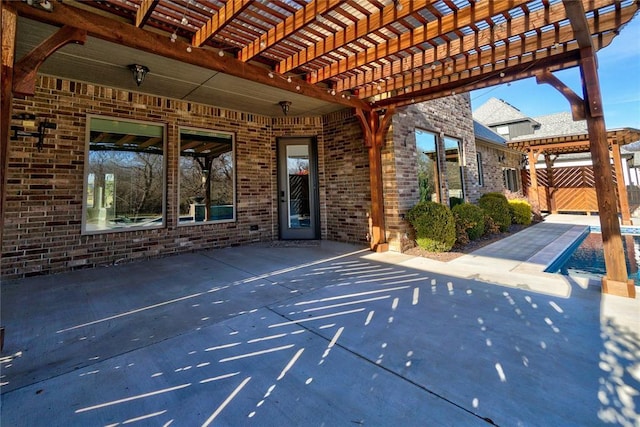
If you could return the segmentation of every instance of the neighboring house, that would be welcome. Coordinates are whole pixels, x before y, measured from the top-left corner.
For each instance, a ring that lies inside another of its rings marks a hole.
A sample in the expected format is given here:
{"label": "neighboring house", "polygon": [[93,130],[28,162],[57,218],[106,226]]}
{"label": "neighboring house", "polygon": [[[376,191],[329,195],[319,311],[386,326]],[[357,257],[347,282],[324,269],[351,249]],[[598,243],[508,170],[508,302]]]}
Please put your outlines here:
{"label": "neighboring house", "polygon": [[522,186],[520,171],[522,165],[523,157],[521,152],[508,148],[506,144],[507,140],[489,128],[478,121],[474,119],[474,128],[479,176],[479,180],[478,184],[481,188],[481,193],[494,192],[503,192],[506,190],[512,192],[521,192]]}

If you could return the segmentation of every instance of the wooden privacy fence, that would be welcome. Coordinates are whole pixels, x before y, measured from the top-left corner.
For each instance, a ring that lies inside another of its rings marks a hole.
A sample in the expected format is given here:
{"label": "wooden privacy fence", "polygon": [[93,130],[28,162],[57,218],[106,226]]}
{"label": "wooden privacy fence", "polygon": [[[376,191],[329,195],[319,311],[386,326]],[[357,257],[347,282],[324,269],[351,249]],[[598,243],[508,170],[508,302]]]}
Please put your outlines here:
{"label": "wooden privacy fence", "polygon": [[[550,178],[547,169],[536,169],[538,188],[538,200],[540,210],[554,213],[561,212],[575,212],[598,213],[597,197],[594,185],[594,174],[592,166],[577,166],[575,167],[567,167],[553,168]],[[526,196],[535,201],[535,195],[530,187],[529,170],[522,170],[522,176],[523,188]],[[620,204],[616,186],[617,208],[620,212]],[[613,176],[614,184],[617,184],[615,170]],[[632,212],[636,206],[631,205]]]}

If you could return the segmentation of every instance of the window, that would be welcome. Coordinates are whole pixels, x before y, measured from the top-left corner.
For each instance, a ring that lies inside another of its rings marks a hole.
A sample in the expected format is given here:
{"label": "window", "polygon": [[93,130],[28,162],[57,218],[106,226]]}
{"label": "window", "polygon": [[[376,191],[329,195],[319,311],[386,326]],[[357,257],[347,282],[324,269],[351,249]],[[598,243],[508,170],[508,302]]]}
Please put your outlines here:
{"label": "window", "polygon": [[517,170],[513,168],[503,168],[503,176],[505,189],[506,189],[512,192],[517,192],[520,188],[519,189],[518,175]]}
{"label": "window", "polygon": [[439,181],[437,137],[433,133],[417,129],[415,130],[417,157],[418,169],[418,184],[420,201],[433,201],[440,202],[439,191]]}
{"label": "window", "polygon": [[165,195],[165,163],[164,159],[165,141],[165,125],[100,117],[87,116],[87,127],[88,150],[85,160],[85,167],[83,223],[83,233],[95,233],[126,230],[138,227],[162,227],[165,223]]}
{"label": "window", "polygon": [[234,158],[234,139],[233,134],[208,130],[191,128],[180,128],[180,184],[179,188],[180,200],[179,206],[180,214],[180,224],[187,224],[235,220],[235,181]]}
{"label": "window", "polygon": [[478,172],[478,185],[481,187],[485,186],[484,185],[483,167],[482,158],[482,154],[481,152],[477,152],[476,156]]}
{"label": "window", "polygon": [[510,130],[509,126],[498,126],[496,129],[496,133],[497,133],[507,139],[509,139]]}
{"label": "window", "polygon": [[464,200],[464,187],[461,149],[461,140],[446,136],[444,138],[446,172],[447,184],[449,191],[450,204],[453,205]]}

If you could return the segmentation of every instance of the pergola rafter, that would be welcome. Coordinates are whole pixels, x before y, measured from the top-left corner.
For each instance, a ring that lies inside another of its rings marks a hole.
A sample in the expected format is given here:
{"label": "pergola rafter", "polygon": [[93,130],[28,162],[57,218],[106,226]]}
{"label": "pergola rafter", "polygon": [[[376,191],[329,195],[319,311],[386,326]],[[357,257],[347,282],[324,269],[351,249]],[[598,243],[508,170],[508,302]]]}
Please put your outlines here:
{"label": "pergola rafter", "polygon": [[[378,44],[356,55],[351,56],[321,69],[316,71],[316,77],[310,78],[313,83],[334,77],[340,74],[368,63],[376,61],[409,49],[415,46],[444,35],[457,29],[471,24],[479,8],[470,6],[455,13],[438,18],[437,22],[430,22],[425,26],[418,27],[384,43]],[[524,1],[509,1],[507,2],[494,2],[505,8],[494,11],[498,13],[509,10],[518,5],[527,3]],[[493,10],[496,5],[492,2],[485,2],[483,7],[486,11]]]}
{"label": "pergola rafter", "polygon": [[142,28],[151,16],[154,10],[158,3],[158,0],[143,0],[136,14],[135,23],[136,27]]}
{"label": "pergola rafter", "polygon": [[230,22],[235,19],[251,4],[251,0],[233,0],[229,2],[210,18],[208,22],[193,35],[192,42],[193,46],[199,47],[216,34],[225,26]]}

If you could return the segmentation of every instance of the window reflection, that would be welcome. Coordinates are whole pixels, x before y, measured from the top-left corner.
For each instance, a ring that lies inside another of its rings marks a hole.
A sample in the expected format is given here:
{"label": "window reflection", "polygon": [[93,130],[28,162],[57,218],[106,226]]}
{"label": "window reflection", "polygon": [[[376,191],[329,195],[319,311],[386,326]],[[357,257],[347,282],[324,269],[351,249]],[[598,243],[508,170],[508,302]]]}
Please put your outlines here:
{"label": "window reflection", "polygon": [[89,148],[86,163],[84,222],[83,231],[88,233],[126,229],[134,227],[161,227],[164,223],[164,141],[165,129],[163,125],[97,117],[88,117],[88,138]]}
{"label": "window reflection", "polygon": [[445,136],[444,138],[444,142],[446,161],[446,176],[449,193],[450,206],[453,206],[464,201],[464,185],[463,180],[462,157],[460,151],[461,140]]}
{"label": "window reflection", "polygon": [[438,187],[439,189],[438,153],[436,134],[418,129],[415,131],[418,168],[418,183],[420,195],[420,201],[431,201],[440,202]]}
{"label": "window reflection", "polygon": [[234,160],[234,139],[233,134],[200,129],[180,128],[180,224],[214,221],[227,221],[235,219],[235,183]]}
{"label": "window reflection", "polygon": [[287,153],[288,185],[289,203],[288,224],[289,228],[308,228],[311,226],[310,215],[310,193],[309,170],[310,166],[308,145],[288,145],[286,149]]}

